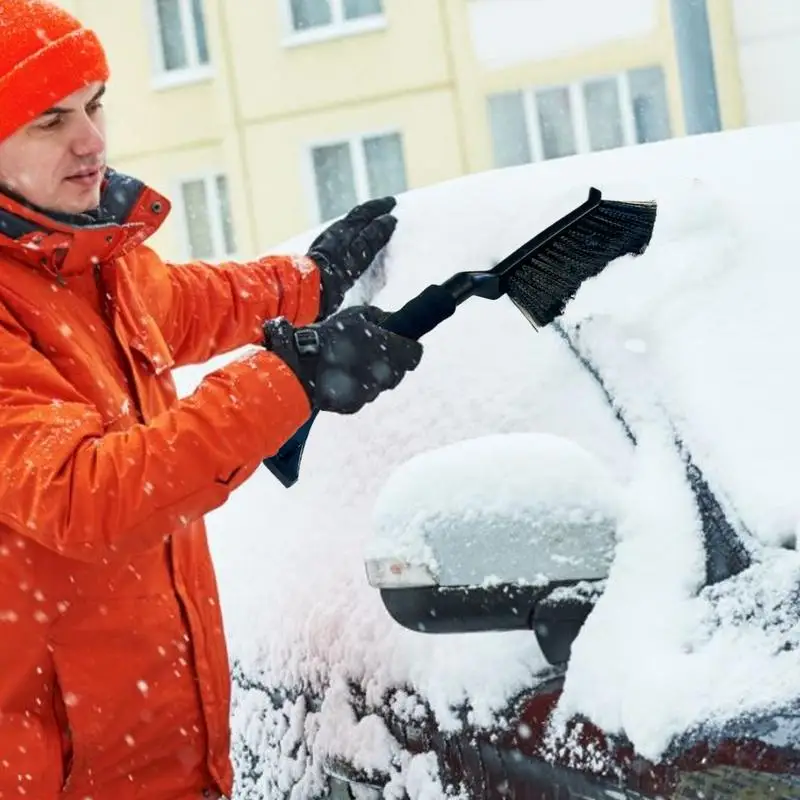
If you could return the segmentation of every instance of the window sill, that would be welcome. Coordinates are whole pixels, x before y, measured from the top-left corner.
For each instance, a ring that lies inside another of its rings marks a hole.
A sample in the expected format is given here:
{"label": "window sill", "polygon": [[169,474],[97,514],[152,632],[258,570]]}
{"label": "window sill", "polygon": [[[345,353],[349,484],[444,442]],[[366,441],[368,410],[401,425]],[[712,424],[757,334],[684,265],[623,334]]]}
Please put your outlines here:
{"label": "window sill", "polygon": [[205,66],[192,67],[161,72],[152,77],[151,88],[155,91],[164,91],[210,81],[216,76],[212,65],[203,65]]}
{"label": "window sill", "polygon": [[362,34],[384,30],[387,28],[387,20],[385,15],[376,15],[370,17],[322,26],[304,31],[292,33],[284,38],[280,44],[287,49],[325,42]]}

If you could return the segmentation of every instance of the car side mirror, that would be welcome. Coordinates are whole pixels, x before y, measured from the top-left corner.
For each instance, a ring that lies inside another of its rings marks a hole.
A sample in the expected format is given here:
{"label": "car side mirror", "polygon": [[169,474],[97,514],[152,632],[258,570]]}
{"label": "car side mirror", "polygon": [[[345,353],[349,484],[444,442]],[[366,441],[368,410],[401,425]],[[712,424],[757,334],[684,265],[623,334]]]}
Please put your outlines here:
{"label": "car side mirror", "polygon": [[482,631],[533,630],[550,663],[562,663],[569,658],[569,648],[601,592],[614,552],[620,488],[609,469],[596,457],[570,440],[546,434],[523,433],[498,435],[469,440],[422,454],[399,466],[377,498],[374,514],[375,536],[367,553],[366,567],[369,584],[379,589],[388,612],[398,623],[412,630],[430,633],[458,633]]}

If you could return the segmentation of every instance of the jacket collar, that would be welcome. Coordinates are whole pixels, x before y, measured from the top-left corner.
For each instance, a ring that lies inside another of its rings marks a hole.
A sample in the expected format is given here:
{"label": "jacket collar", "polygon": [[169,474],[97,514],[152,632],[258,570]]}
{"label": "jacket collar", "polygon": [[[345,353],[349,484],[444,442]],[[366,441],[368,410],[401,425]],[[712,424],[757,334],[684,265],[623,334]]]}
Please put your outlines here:
{"label": "jacket collar", "polygon": [[0,192],[0,251],[59,278],[83,272],[93,265],[111,261],[128,253],[155,233],[171,211],[169,201],[139,180],[108,169],[104,180],[99,208],[85,214],[67,215],[36,208],[21,198],[5,192]]}

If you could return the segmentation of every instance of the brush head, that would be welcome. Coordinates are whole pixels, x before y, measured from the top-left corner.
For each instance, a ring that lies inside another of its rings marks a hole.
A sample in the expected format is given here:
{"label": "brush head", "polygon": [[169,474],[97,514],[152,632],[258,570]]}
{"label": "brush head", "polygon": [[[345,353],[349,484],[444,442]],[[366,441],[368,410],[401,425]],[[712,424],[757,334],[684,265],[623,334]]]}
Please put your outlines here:
{"label": "brush head", "polygon": [[546,326],[562,313],[584,281],[597,275],[611,262],[624,255],[638,255],[644,252],[651,240],[657,213],[656,202],[627,202],[602,200],[590,210],[536,248],[506,275],[506,293],[536,328]]}

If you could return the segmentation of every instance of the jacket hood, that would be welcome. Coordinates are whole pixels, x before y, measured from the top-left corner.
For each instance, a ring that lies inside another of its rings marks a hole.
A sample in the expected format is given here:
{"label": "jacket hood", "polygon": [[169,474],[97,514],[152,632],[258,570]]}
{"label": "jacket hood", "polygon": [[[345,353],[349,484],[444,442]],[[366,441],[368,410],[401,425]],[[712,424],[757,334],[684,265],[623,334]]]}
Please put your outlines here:
{"label": "jacket hood", "polygon": [[84,271],[94,264],[111,261],[124,255],[147,240],[160,228],[172,207],[167,199],[137,179],[107,169],[101,192],[101,200],[98,208],[83,214],[63,214],[38,208],[7,190],[0,193],[0,252],[58,277],[73,275]]}

